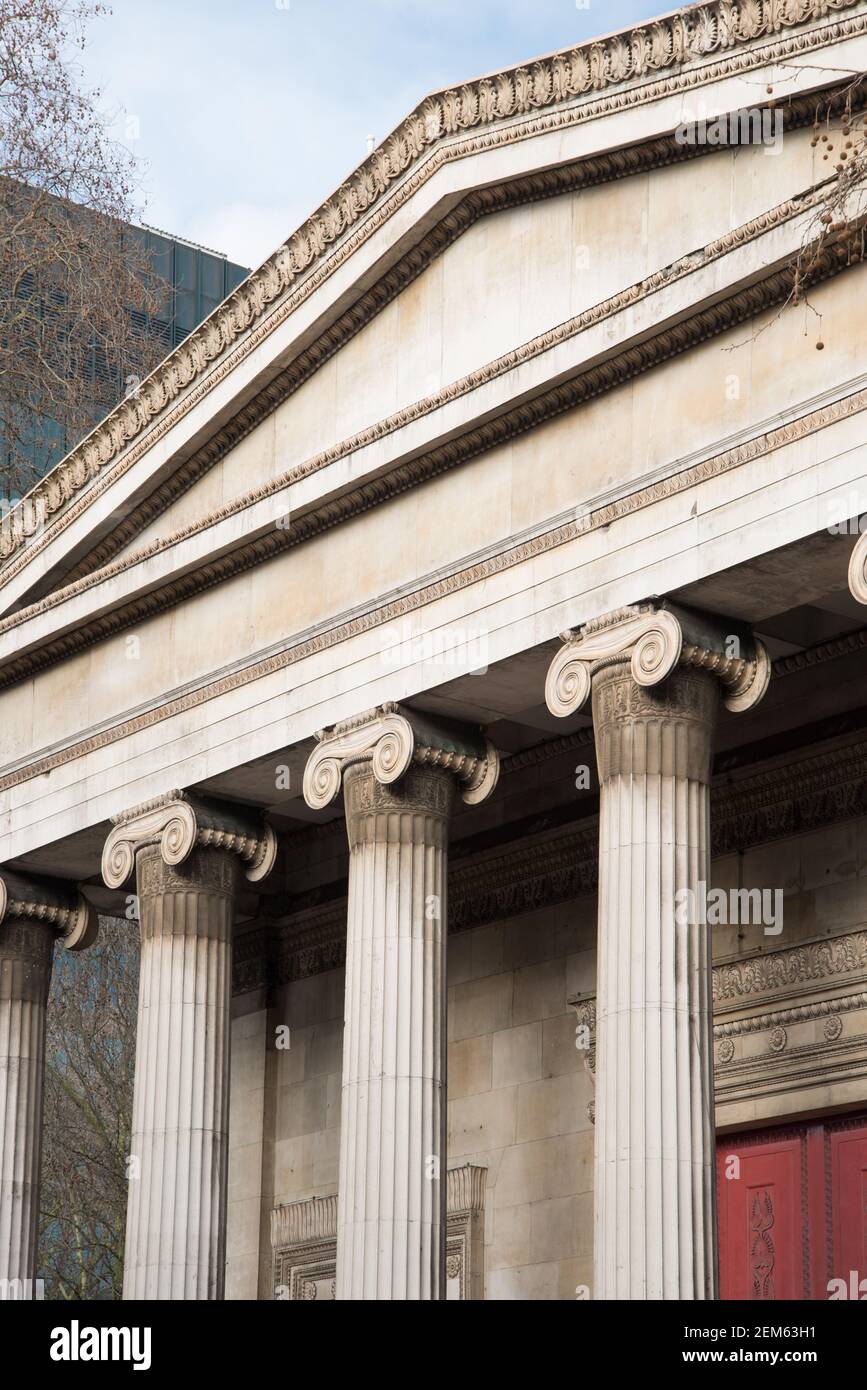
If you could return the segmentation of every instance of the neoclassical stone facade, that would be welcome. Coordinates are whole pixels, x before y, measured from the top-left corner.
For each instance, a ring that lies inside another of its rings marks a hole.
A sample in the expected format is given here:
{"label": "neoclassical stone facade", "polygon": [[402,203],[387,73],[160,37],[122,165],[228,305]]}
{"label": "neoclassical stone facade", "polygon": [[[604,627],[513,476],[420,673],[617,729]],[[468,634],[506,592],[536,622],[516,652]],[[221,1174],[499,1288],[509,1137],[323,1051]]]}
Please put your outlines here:
{"label": "neoclassical stone facade", "polygon": [[[829,160],[864,116],[867,0],[708,0],[634,29],[428,97],[362,167],[3,522],[0,544],[0,1279],[35,1278],[45,1009],[54,941],[86,948],[99,913],[125,916],[141,939],[141,969],[124,1290],[127,1299],[389,1300],[822,1298],[863,1261],[865,1215],[856,1197],[867,1166],[867,551],[858,520],[866,511],[863,198]],[[682,132],[747,109],[783,120],[774,144],[699,142]],[[837,216],[826,218],[829,177],[837,181]]]}

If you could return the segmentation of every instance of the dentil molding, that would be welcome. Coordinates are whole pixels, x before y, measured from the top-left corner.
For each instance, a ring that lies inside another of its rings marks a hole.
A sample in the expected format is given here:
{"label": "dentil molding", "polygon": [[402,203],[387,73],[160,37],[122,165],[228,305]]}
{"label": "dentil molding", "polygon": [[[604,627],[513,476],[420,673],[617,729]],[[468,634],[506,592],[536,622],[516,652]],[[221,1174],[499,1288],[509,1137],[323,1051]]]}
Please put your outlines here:
{"label": "dentil molding", "polygon": [[[637,491],[600,506],[580,520],[556,525],[529,540],[509,545],[483,561],[478,561],[352,618],[324,624],[311,635],[235,671],[201,683],[191,691],[43,757],[0,777],[0,793],[131,735],[283,669],[307,657],[415,611],[430,603],[574,540],[579,533],[602,529],[650,504],[689,489],[867,409],[867,390],[859,390]],[[791,656],[776,659],[774,676],[786,675],[867,647],[867,628]]]}
{"label": "dentil molding", "polygon": [[[5,618],[0,625],[3,631],[167,549],[272,496],[282,498],[293,485],[513,371],[516,366],[532,360],[776,228],[814,208],[823,207],[826,194],[822,189],[789,199],[696,250],[443,387],[347,437],[179,529],[136,549],[131,544],[146,526],[254,428],[272,410],[310,376],[420,272],[419,260],[427,261],[481,215],[478,206],[486,213],[530,201],[524,187],[533,187],[536,199],[604,181],[606,169],[609,178],[672,161],[672,141],[658,141],[637,150],[618,151],[564,170],[553,170],[470,197],[338,321],[321,339],[318,352],[309,348],[196,454],[186,461],[69,573],[64,584],[39,601]],[[701,146],[676,146],[693,158]],[[109,565],[107,560],[130,545],[121,559]],[[815,101],[809,104],[811,119],[815,111]],[[456,215],[466,206],[464,218]]]}
{"label": "dentil molding", "polygon": [[[12,685],[115,633],[140,623],[217,584],[362,513],[597,396],[784,301],[792,291],[796,270],[793,263],[715,303],[563,382],[488,419],[338,496],[329,498],[297,519],[290,531],[276,527],[100,615],[79,624],[21,656],[14,656],[0,668],[0,688]],[[846,234],[816,250],[802,284],[816,284],[861,261],[867,253],[862,237],[867,217],[856,220]],[[636,506],[686,487],[686,476],[677,475],[631,496]],[[117,572],[150,557],[146,550],[117,562]],[[11,628],[35,613],[23,610],[3,621]],[[108,576],[98,572],[76,582],[86,588]],[[571,538],[587,529],[584,518],[573,525]],[[558,543],[553,533],[547,533],[545,547]],[[726,451],[730,467],[737,451]],[[58,602],[71,596],[59,589]],[[256,499],[241,499],[245,507]]]}
{"label": "dentil molding", "polygon": [[[108,565],[122,550],[132,550],[136,538],[350,341],[479,219],[506,210],[712,154],[714,146],[681,144],[671,135],[625,147],[472,191],[395,264],[213,435],[203,446],[186,459],[66,573],[62,590]],[[637,285],[529,342],[519,352],[522,360],[588,326],[640,296],[674,280],[696,266],[748,242],[827,196],[823,189],[790,200],[733,229],[704,249],[658,270]],[[509,353],[443,389],[332,445],[281,476],[218,508],[202,524],[209,524],[263,498],[381,438],[512,367]],[[815,95],[786,100],[785,129],[790,132],[815,121]],[[867,102],[867,94],[844,87],[824,98],[833,120],[847,110],[860,111]],[[176,541],[192,527],[171,537]]]}

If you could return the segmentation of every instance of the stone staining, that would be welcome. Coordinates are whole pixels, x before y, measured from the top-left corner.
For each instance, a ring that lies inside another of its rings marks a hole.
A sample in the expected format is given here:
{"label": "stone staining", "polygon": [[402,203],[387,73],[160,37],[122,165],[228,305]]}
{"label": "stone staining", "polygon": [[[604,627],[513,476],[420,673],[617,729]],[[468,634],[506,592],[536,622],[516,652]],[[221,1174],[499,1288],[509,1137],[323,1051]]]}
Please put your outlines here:
{"label": "stone staining", "polygon": [[728,708],[747,709],[762,697],[771,672],[766,652],[747,632],[725,634],[713,619],[666,605],[645,604],[610,615],[568,635],[549,672],[546,693],[549,710],[562,716],[576,712],[591,695],[600,782],[599,925],[596,1045],[594,1299],[702,1300],[716,1297],[716,1278],[710,941],[698,923],[675,928],[675,894],[707,881],[710,857],[709,790],[715,720],[722,690]]}
{"label": "stone staining", "polygon": [[304,791],[309,805],[320,808],[334,800],[343,784],[350,857],[347,928],[346,992],[338,1199],[336,1296],[338,1300],[435,1300],[445,1298],[445,1215],[446,1121],[445,1117],[447,869],[448,825],[456,788],[473,805],[492,792],[500,770],[497,754],[477,731],[432,720],[391,704],[324,733],[305,770]]}
{"label": "stone staining", "polygon": [[98,925],[94,910],[74,889],[62,882],[30,879],[3,871],[0,875],[0,1280],[12,1297],[32,1298],[37,1258],[46,1014],[55,938],[60,935],[69,949],[84,949],[94,941]]}

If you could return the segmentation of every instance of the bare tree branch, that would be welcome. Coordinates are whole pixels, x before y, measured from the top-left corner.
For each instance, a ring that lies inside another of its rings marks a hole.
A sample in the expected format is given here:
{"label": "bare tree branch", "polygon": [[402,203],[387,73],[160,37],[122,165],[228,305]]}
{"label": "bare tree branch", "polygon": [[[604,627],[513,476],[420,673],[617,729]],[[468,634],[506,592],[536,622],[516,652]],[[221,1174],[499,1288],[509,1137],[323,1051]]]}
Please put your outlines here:
{"label": "bare tree branch", "polygon": [[85,22],[107,8],[94,0],[0,0],[0,495],[7,508],[165,356],[166,342],[148,326],[165,299],[165,286],[154,273],[144,233],[127,224],[135,218],[136,162],[111,136],[99,93],[81,88],[73,54],[85,44]]}
{"label": "bare tree branch", "polygon": [[135,923],[102,918],[98,943],[80,956],[57,950],[48,1011],[39,1266],[46,1281],[46,1297],[56,1299],[110,1299],[121,1298],[136,1031],[138,979],[138,935]]}

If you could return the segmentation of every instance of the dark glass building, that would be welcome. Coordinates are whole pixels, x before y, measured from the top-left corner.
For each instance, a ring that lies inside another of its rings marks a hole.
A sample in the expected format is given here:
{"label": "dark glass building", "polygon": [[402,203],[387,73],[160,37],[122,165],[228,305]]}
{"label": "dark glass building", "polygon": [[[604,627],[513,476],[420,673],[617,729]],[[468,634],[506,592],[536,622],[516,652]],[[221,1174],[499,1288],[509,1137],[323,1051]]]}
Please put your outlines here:
{"label": "dark glass building", "polygon": [[249,269],[228,261],[225,256],[188,241],[146,226],[132,229],[141,239],[146,251],[150,254],[154,271],[169,288],[160,315],[141,323],[142,328],[162,336],[167,353],[181,342],[249,274]]}
{"label": "dark glass building", "polygon": [[[156,340],[154,350],[146,355],[154,364],[180,344],[249,273],[249,269],[228,260],[225,255],[150,227],[127,224],[122,236],[141,245],[160,285],[166,289],[156,313],[146,314],[130,306],[129,312],[132,333]],[[32,415],[32,429],[23,429],[22,438],[32,437],[24,449],[29,477],[25,487],[48,472],[75,446],[84,431],[74,434],[60,422],[41,413]],[[110,412],[130,389],[130,380],[109,366],[95,345],[87,361],[82,366],[89,427],[94,426]],[[31,277],[24,277],[17,293],[25,296],[36,293],[42,305],[41,312],[51,312],[50,295],[35,290]],[[11,448],[0,430],[0,472],[4,476],[13,471]],[[0,497],[0,518],[17,499]]]}

